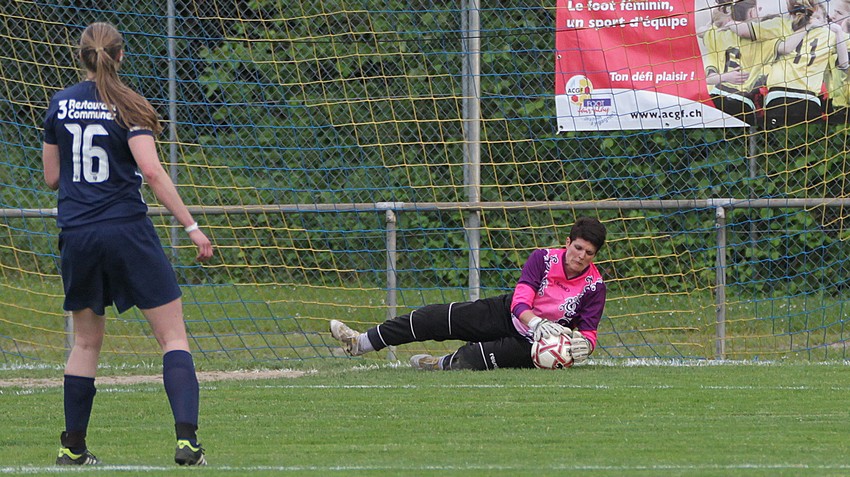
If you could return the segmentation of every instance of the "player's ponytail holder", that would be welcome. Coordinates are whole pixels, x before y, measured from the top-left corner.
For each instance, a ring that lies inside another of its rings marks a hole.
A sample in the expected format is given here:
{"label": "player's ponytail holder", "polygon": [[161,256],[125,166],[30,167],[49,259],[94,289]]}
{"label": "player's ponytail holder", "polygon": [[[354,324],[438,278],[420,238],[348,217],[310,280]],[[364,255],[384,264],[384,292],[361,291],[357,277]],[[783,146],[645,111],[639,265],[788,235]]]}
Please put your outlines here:
{"label": "player's ponytail holder", "polygon": [[199,230],[199,226],[197,222],[194,222],[194,223],[190,225],[185,227],[184,229],[186,233],[190,233],[194,231]]}

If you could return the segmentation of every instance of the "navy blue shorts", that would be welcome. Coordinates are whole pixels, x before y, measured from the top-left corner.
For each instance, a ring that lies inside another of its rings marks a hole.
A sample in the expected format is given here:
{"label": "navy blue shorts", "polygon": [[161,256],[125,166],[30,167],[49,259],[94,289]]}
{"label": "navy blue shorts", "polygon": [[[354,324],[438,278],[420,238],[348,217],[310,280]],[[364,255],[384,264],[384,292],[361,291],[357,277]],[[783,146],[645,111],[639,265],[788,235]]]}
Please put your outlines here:
{"label": "navy blue shorts", "polygon": [[149,309],[166,304],[180,297],[181,293],[173,268],[164,251],[150,219],[146,217],[140,219],[104,222],[88,226],[62,230],[59,235],[59,244],[61,260],[61,272],[66,296],[63,307],[67,312],[90,308],[98,315],[105,315],[105,308],[114,303],[119,314],[136,305],[139,309]]}

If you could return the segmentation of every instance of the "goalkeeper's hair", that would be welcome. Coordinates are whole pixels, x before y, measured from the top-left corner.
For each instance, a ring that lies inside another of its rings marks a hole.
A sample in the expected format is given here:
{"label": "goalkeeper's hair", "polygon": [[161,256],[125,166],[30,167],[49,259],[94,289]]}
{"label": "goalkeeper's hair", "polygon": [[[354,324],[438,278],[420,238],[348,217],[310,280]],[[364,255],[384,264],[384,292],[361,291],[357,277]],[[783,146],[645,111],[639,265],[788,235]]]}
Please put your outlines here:
{"label": "goalkeeper's hair", "polygon": [[572,228],[569,237],[571,242],[578,238],[585,240],[596,247],[597,251],[601,250],[605,243],[607,235],[606,227],[597,219],[589,217],[580,217],[575,223]]}

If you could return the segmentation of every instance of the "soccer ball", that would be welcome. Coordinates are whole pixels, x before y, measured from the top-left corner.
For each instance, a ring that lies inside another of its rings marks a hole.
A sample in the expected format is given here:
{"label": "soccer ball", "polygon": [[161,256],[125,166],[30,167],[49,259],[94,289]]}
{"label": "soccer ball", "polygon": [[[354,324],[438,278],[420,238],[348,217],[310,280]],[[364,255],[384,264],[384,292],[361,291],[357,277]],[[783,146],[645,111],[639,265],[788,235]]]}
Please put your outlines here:
{"label": "soccer ball", "polygon": [[573,360],[570,354],[571,341],[569,337],[565,335],[559,334],[554,336],[545,337],[533,343],[531,353],[532,359],[536,368],[547,369],[561,369],[573,366]]}

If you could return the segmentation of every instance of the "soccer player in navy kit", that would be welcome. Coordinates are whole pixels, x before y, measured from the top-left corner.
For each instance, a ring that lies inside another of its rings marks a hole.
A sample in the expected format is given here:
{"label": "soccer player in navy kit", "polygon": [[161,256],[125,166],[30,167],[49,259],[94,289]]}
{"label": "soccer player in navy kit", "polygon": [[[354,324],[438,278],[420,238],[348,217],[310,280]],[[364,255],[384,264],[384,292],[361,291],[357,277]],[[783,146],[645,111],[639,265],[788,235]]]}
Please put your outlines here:
{"label": "soccer player in navy kit", "polygon": [[86,80],[62,90],[52,98],[44,123],[43,166],[46,185],[58,192],[58,217],[61,270],[65,295],[64,309],[72,312],[75,342],[65,367],[64,386],[65,429],[56,465],[88,465],[100,463],[88,449],[85,439],[95,393],[95,376],[105,330],[105,308],[114,304],[120,313],[136,305],[150,324],[163,353],[163,382],[174,417],[177,442],[175,461],[182,465],[206,465],[204,450],[197,441],[199,388],[183,320],[181,294],[173,268],[162,248],[140,191],[143,177],[158,199],[184,227],[197,250],[197,261],[206,261],[214,255],[211,242],[198,226],[159,160],[154,138],[162,129],[151,103],[123,83],[117,73],[124,56],[122,35],[109,23],[93,23],[86,28],[80,39],[79,58],[86,72]]}

